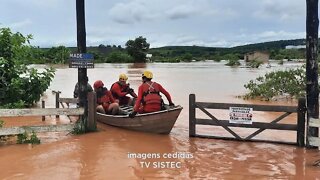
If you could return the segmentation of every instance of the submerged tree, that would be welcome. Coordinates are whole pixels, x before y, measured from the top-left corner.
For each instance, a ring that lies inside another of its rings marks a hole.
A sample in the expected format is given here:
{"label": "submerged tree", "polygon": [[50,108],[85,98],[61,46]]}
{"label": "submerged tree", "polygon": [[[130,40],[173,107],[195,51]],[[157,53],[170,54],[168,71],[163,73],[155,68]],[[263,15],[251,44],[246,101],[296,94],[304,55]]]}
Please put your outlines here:
{"label": "submerged tree", "polygon": [[259,77],[254,80],[249,80],[251,81],[243,86],[250,91],[243,97],[248,98],[260,98],[264,100],[269,100],[276,96],[286,95],[292,98],[297,98],[301,97],[305,95],[305,88],[306,84],[305,67],[303,66],[299,68],[281,71],[271,72]]}
{"label": "submerged tree", "polygon": [[47,53],[47,57],[49,58],[49,62],[52,63],[56,63],[54,64],[59,63],[64,64],[68,62],[70,53],[71,51],[67,48],[64,46],[59,46],[57,47],[53,47],[49,49]]}
{"label": "submerged tree", "polygon": [[54,76],[54,71],[52,68],[39,72],[33,68],[29,68],[25,65],[25,61],[31,56],[31,48],[29,42],[32,38],[32,35],[23,36],[20,32],[12,33],[9,28],[1,28],[0,31],[0,99],[0,106],[5,107],[21,107],[30,106],[34,103],[40,100],[41,95],[49,86],[51,81]]}
{"label": "submerged tree", "polygon": [[141,36],[140,36],[134,40],[130,40],[126,42],[126,49],[129,55],[133,57],[135,63],[136,62],[146,62],[146,55],[148,50],[149,50],[150,45],[151,44],[147,43],[146,38],[144,38]]}

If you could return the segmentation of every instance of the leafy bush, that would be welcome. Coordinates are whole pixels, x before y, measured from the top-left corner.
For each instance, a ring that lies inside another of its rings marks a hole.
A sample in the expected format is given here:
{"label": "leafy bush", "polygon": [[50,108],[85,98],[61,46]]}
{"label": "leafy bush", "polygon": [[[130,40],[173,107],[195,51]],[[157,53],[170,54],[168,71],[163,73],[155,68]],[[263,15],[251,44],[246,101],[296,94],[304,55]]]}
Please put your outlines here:
{"label": "leafy bush", "polygon": [[263,62],[255,59],[249,62],[247,62],[247,65],[251,67],[252,68],[259,68],[260,65],[264,63]]}
{"label": "leafy bush", "polygon": [[187,53],[183,55],[182,54],[181,59],[186,62],[191,62],[193,58],[193,57],[191,53]]}
{"label": "leafy bush", "polygon": [[2,120],[0,120],[0,128],[3,127],[4,123],[4,121]]}
{"label": "leafy bush", "polygon": [[152,56],[151,60],[152,62],[156,62],[171,63],[177,63],[181,62],[180,58],[176,57],[178,58],[169,58],[169,57],[167,58],[159,56]]}
{"label": "leafy bush", "polygon": [[0,31],[0,99],[0,107],[7,107],[11,108],[20,107],[31,106],[36,102],[40,100],[41,95],[49,86],[54,76],[54,69],[52,68],[45,69],[44,71],[40,72],[33,68],[28,68],[25,64],[25,59],[31,58],[30,57],[31,46],[29,44],[29,40],[33,37],[29,35],[26,37],[19,33],[12,33],[9,28],[1,28]]}
{"label": "leafy bush", "polygon": [[228,63],[224,65],[229,66],[239,66],[240,64],[239,60],[230,59]]}
{"label": "leafy bush", "polygon": [[18,134],[17,139],[17,143],[20,144],[40,144],[40,139],[39,139],[34,131],[33,130],[31,135],[29,135],[26,131],[22,134]]}
{"label": "leafy bush", "polygon": [[68,63],[69,57],[71,51],[67,48],[64,46],[59,46],[57,47],[53,47],[48,50],[46,54],[49,59],[50,63],[55,63],[55,64],[59,63],[63,64]]}
{"label": "leafy bush", "polygon": [[297,98],[301,96],[305,95],[306,78],[305,75],[305,67],[300,67],[300,68],[281,71],[271,72],[264,75],[264,77],[260,76],[254,80],[249,80],[251,81],[243,86],[250,91],[243,97],[248,98],[255,98],[259,97],[265,100],[269,100],[275,96],[284,95],[288,95],[293,98]]}
{"label": "leafy bush", "polygon": [[107,58],[107,62],[114,63],[131,63],[133,62],[133,58],[131,56],[124,52],[118,51],[114,51],[110,53]]}
{"label": "leafy bush", "polygon": [[17,137],[17,142],[18,144],[22,144],[26,142],[28,138],[28,136],[27,132],[22,133],[24,134],[18,134]]}

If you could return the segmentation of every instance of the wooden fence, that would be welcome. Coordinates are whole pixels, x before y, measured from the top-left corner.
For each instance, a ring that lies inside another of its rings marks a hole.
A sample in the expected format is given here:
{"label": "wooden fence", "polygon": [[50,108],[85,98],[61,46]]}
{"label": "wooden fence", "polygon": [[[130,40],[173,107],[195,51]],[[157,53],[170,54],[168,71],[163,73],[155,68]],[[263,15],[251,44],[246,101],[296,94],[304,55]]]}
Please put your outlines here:
{"label": "wooden fence", "polygon": [[[196,98],[194,94],[189,94],[189,137],[196,137],[213,138],[231,140],[250,141],[267,142],[287,144],[292,144],[297,145],[301,147],[305,145],[305,114],[306,112],[305,99],[299,99],[298,106],[276,106],[266,105],[244,104],[213,103],[203,102],[196,102]],[[275,119],[269,123],[263,122],[252,122],[252,124],[238,124],[230,123],[229,120],[220,120],[205,109],[228,109],[231,107],[242,107],[253,108],[253,111],[279,112],[283,112],[285,113]],[[268,140],[254,139],[252,138],[267,129],[280,130],[292,131],[296,131],[297,135],[296,142],[288,142]],[[230,133],[233,137],[212,136],[202,135],[196,133],[196,125],[203,125],[220,126]],[[257,128],[259,129],[248,136],[243,138],[231,129],[229,127],[253,128]],[[278,123],[283,119],[293,113],[297,113],[297,124],[288,124]],[[204,119],[196,118],[196,108],[200,109],[203,112],[211,119]]]}
{"label": "wooden fence", "polygon": [[[308,135],[308,137],[309,145],[314,146],[320,147],[320,137],[315,137]],[[309,121],[309,127],[311,127],[320,128],[320,119],[318,119],[310,118]]]}
{"label": "wooden fence", "polygon": [[[56,108],[22,109],[0,109],[0,117],[6,117],[29,116],[46,116],[55,115],[59,118],[59,115],[64,115],[68,116],[73,115],[78,115],[80,116],[84,114],[85,108],[69,108],[69,105],[66,109],[62,104],[63,108]],[[0,128],[0,136],[7,135],[23,134],[25,131],[30,132],[32,131],[37,132],[42,132],[65,131],[70,131],[74,128],[74,124],[63,124],[59,125],[51,125],[29,126],[12,127],[4,128]],[[96,102],[96,98],[95,93],[91,92],[92,93],[88,93],[88,120],[87,125],[91,130],[95,128],[92,126],[96,126],[96,112],[95,108]],[[78,99],[70,98],[61,98],[60,99],[58,95],[58,102],[65,103],[76,103]],[[42,107],[45,105],[42,103]]]}

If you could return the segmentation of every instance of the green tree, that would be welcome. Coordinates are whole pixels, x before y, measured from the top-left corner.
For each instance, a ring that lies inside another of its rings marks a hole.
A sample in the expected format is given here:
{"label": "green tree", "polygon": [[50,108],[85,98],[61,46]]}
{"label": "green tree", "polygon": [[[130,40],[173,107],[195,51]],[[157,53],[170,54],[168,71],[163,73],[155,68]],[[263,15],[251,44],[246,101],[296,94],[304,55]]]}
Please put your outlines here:
{"label": "green tree", "polygon": [[44,50],[39,48],[40,47],[32,47],[31,49],[30,60],[29,58],[27,62],[24,63],[27,64],[46,64],[44,63],[48,62],[48,57],[47,59],[46,54]]}
{"label": "green tree", "polygon": [[52,68],[46,69],[40,73],[36,69],[32,68],[28,68],[24,63],[24,59],[30,59],[31,50],[32,48],[29,43],[29,42],[32,37],[31,35],[25,36],[18,32],[13,34],[9,28],[1,28],[0,31],[0,99],[0,106],[5,107],[18,107],[30,106],[35,102],[39,101],[41,95],[49,86],[51,81],[54,76],[54,71]]}
{"label": "green tree", "polygon": [[239,61],[239,60],[230,59],[228,62],[229,63],[224,64],[227,66],[240,66],[241,64]]}
{"label": "green tree", "polygon": [[60,46],[56,47],[53,47],[49,49],[47,53],[47,57],[50,59],[51,63],[57,64],[58,63],[67,63],[69,59],[70,51],[69,49],[64,46]]}
{"label": "green tree", "polygon": [[191,53],[185,53],[185,54],[181,56],[181,59],[186,62],[191,62],[193,57]]}
{"label": "green tree", "polygon": [[149,49],[150,45],[151,44],[147,43],[146,38],[144,38],[141,36],[140,36],[134,40],[130,40],[126,42],[126,49],[129,55],[133,57],[135,63],[136,62],[146,62],[146,55]]}
{"label": "green tree", "polygon": [[264,63],[263,62],[256,59],[252,59],[254,60],[247,62],[247,65],[251,67],[252,68],[259,68],[260,65]]}
{"label": "green tree", "polygon": [[280,95],[284,95],[286,94],[294,98],[298,98],[305,95],[306,78],[305,75],[305,67],[300,67],[300,68],[281,71],[271,72],[259,77],[254,80],[249,80],[251,81],[243,86],[250,91],[243,97],[248,98],[260,98],[265,100],[269,100],[274,97]]}
{"label": "green tree", "polygon": [[132,63],[133,61],[132,57],[127,54],[127,53],[119,51],[113,51],[108,55],[107,60],[107,62],[114,63]]}

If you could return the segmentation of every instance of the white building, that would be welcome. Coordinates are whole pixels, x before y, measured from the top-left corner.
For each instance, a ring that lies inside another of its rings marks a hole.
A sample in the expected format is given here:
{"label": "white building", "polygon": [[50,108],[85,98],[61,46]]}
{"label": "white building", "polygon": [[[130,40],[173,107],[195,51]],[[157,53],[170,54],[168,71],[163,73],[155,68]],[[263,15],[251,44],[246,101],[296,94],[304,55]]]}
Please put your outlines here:
{"label": "white building", "polygon": [[295,46],[293,45],[289,45],[284,48],[286,49],[306,49],[306,45],[299,45]]}

